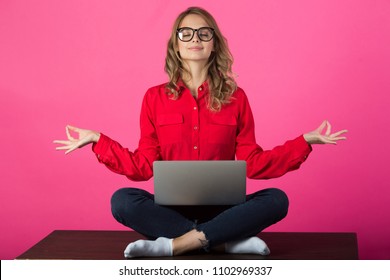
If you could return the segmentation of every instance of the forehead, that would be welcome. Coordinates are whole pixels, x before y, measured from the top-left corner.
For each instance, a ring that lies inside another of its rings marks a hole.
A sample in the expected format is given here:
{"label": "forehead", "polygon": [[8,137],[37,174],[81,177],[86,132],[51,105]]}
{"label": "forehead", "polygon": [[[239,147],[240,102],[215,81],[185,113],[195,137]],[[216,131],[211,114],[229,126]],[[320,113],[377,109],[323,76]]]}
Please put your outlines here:
{"label": "forehead", "polygon": [[179,27],[190,27],[196,29],[202,27],[209,27],[209,26],[203,17],[199,15],[195,14],[189,14],[182,20]]}

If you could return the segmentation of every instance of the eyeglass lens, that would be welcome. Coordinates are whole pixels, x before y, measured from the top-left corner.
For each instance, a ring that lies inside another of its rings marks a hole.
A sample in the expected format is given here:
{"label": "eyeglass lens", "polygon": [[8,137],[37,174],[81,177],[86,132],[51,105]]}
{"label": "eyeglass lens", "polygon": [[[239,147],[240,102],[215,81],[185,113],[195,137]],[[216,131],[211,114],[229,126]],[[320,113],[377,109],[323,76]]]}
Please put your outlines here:
{"label": "eyeglass lens", "polygon": [[202,27],[198,29],[194,29],[187,27],[182,28],[178,29],[178,38],[182,41],[186,42],[190,41],[194,37],[194,33],[197,32],[197,35],[200,40],[205,42],[210,41],[213,37],[213,29],[208,27]]}

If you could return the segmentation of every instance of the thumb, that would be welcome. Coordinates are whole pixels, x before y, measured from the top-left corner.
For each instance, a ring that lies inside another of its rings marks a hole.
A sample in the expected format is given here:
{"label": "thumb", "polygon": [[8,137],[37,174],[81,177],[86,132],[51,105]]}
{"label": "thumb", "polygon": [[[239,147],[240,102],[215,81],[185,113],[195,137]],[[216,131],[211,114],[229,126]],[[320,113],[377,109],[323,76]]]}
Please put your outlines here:
{"label": "thumb", "polygon": [[67,125],[66,127],[71,130],[77,132],[81,131],[80,130],[80,129],[76,127],[71,125]]}
{"label": "thumb", "polygon": [[324,120],[321,124],[317,129],[317,132],[321,133],[326,126],[327,124],[327,120]]}
{"label": "thumb", "polygon": [[73,137],[70,132],[71,131],[75,132],[80,135],[79,131],[81,130],[73,126],[67,125],[66,128],[66,133],[69,140],[73,141],[76,139],[74,138]]}

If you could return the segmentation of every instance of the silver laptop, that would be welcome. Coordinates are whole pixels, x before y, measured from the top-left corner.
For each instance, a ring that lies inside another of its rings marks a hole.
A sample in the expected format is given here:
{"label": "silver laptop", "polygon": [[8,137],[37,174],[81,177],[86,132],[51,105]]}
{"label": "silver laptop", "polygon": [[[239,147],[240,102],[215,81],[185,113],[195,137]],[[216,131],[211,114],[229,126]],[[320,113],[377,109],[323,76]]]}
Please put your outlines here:
{"label": "silver laptop", "polygon": [[162,205],[234,205],[244,202],[246,197],[246,161],[225,161],[215,160],[213,161],[156,161],[153,163],[154,177],[154,187],[155,203]]}

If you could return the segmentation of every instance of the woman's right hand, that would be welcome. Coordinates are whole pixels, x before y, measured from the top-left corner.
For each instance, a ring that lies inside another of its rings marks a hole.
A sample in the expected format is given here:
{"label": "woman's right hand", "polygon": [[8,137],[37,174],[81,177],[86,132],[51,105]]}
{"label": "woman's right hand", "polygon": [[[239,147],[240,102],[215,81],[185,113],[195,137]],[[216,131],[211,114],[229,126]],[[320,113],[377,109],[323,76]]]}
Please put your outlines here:
{"label": "woman's right hand", "polygon": [[[83,129],[67,125],[66,128],[66,132],[68,140],[54,140],[53,143],[59,144],[63,145],[61,146],[56,147],[56,150],[65,150],[65,154],[67,154],[73,151],[78,148],[81,148],[91,143],[97,143],[100,137],[100,133],[95,131]],[[77,135],[78,133],[78,138],[76,138],[72,137],[71,132],[71,131],[76,133]]]}

